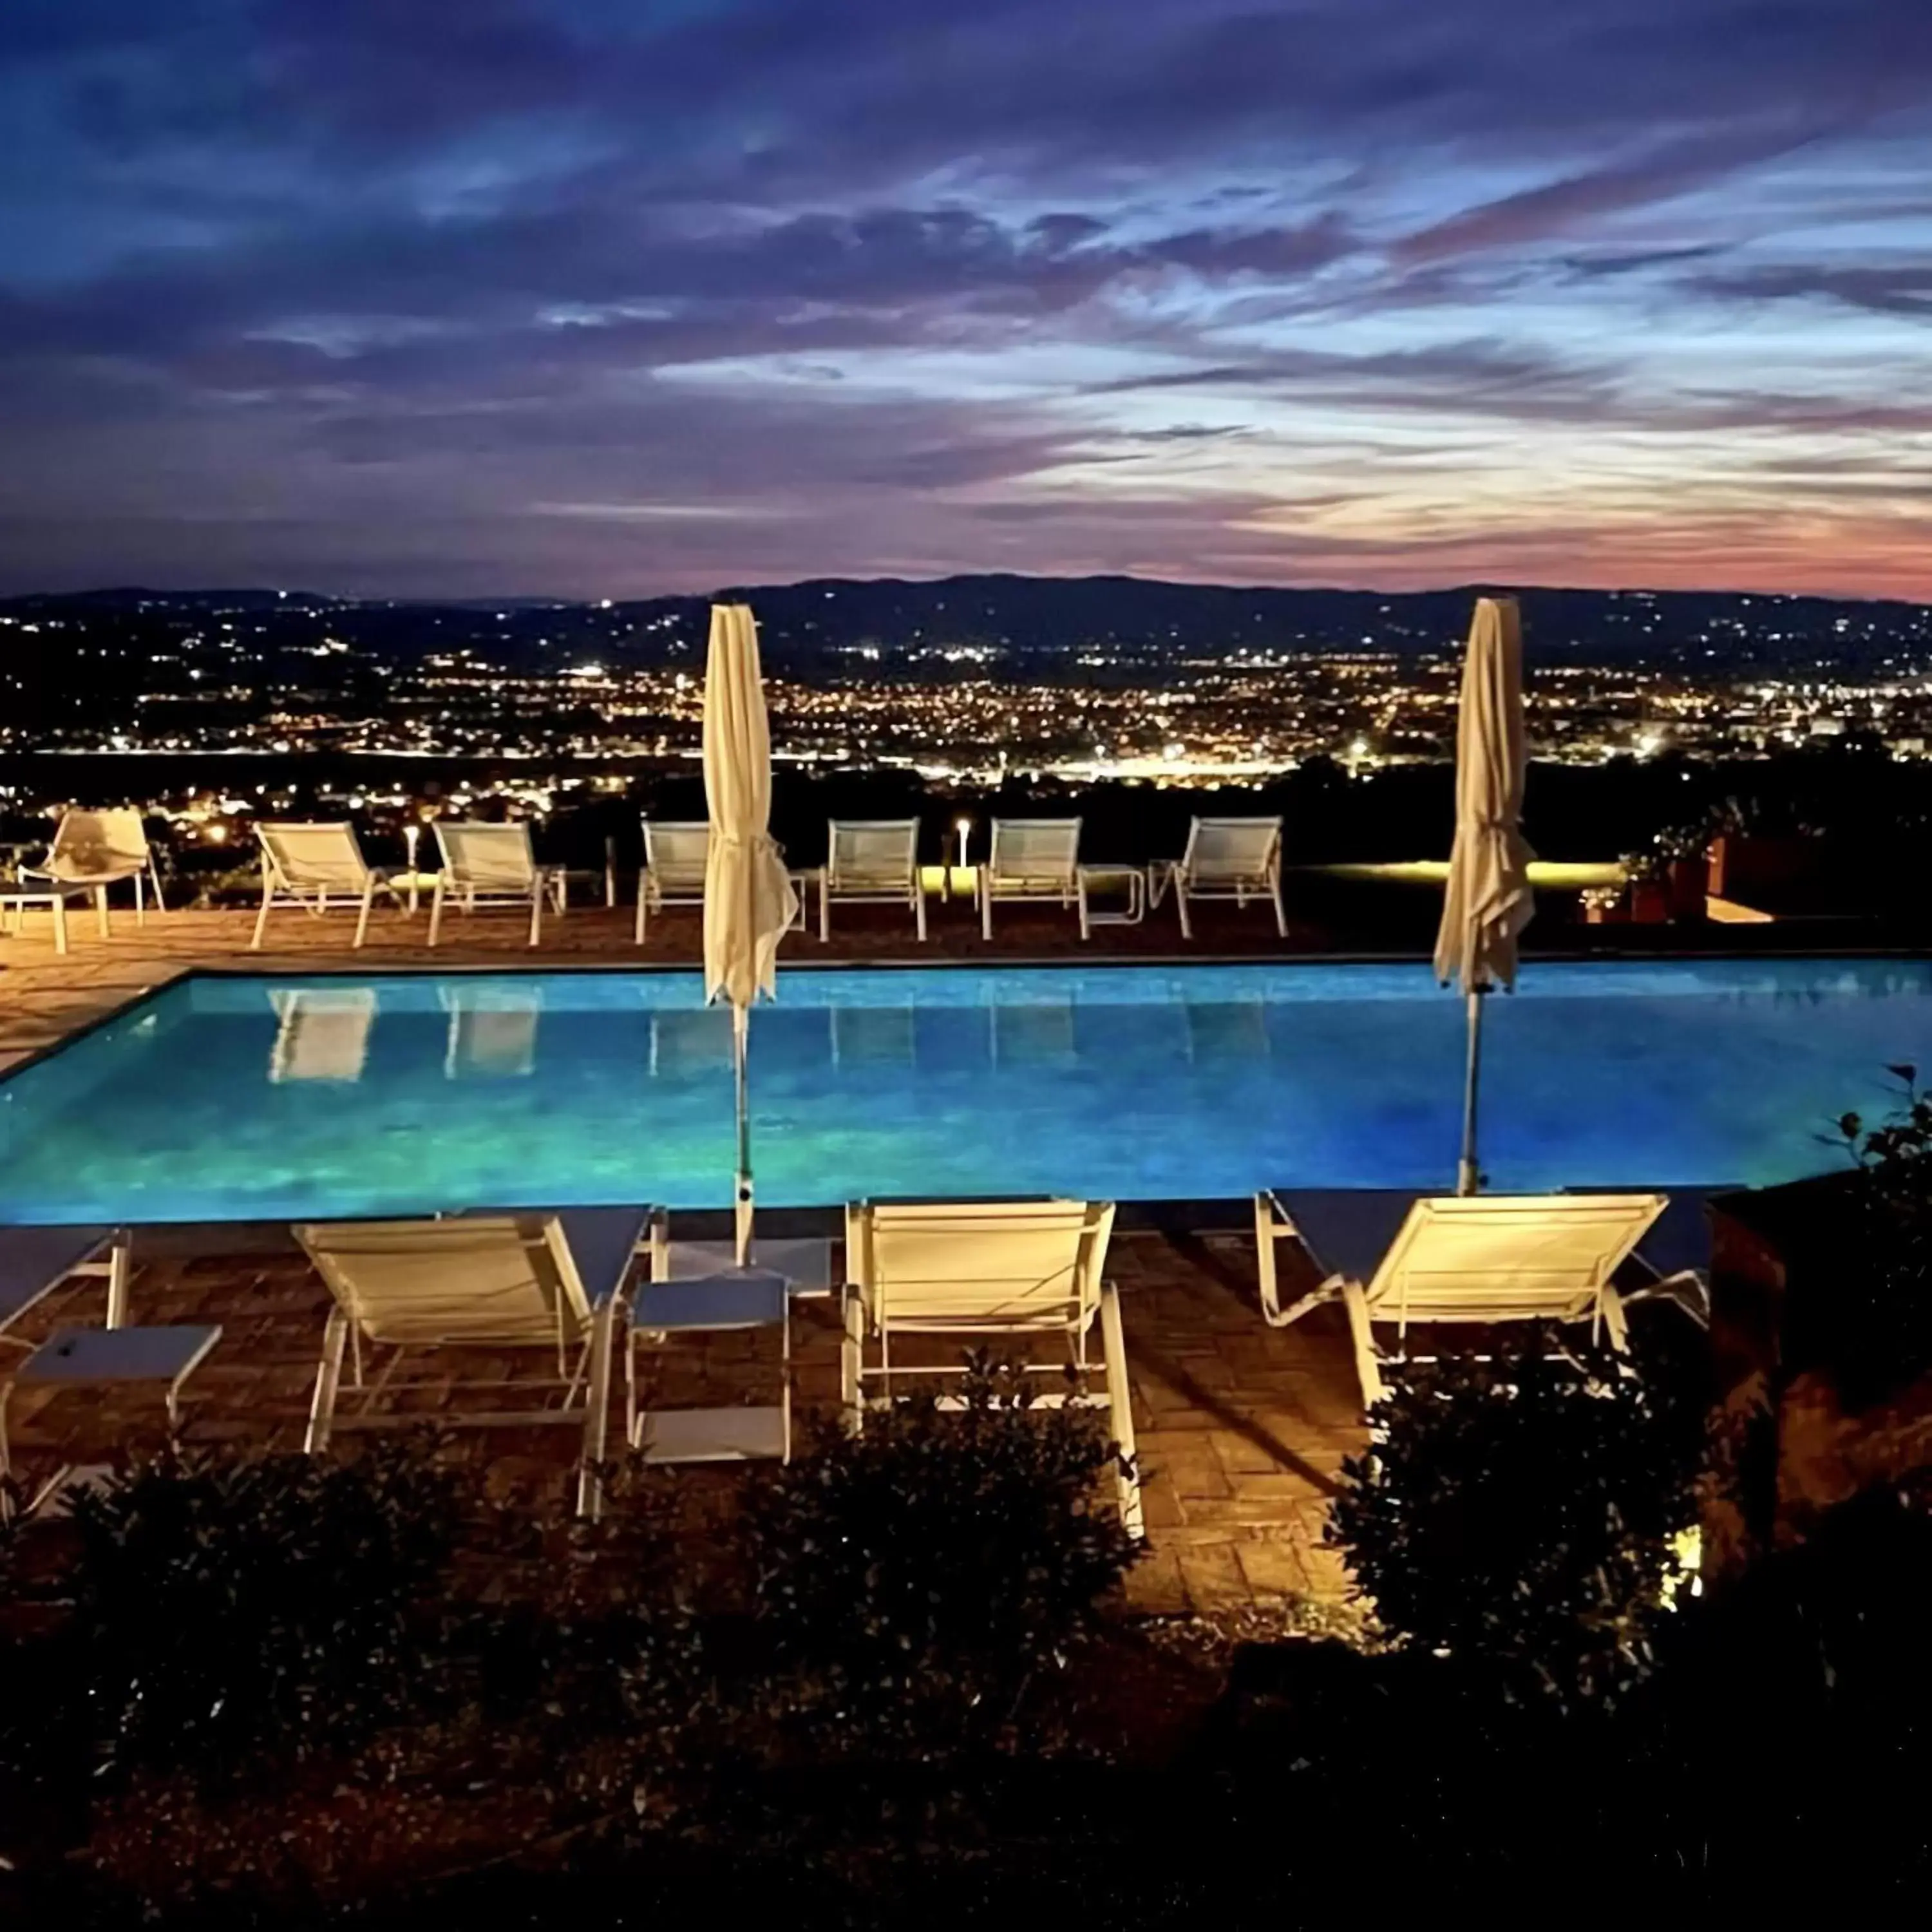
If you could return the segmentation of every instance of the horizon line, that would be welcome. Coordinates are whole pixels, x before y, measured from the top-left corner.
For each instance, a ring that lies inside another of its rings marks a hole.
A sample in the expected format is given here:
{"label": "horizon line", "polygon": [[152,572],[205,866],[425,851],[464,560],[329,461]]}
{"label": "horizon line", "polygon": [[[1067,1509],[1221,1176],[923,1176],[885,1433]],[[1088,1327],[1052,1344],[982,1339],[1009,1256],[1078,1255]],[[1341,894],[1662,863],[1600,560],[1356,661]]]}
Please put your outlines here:
{"label": "horizon line", "polygon": [[373,594],[290,588],[266,583],[160,586],[131,583],[106,583],[72,590],[0,590],[0,604],[45,599],[83,600],[128,596],[184,598],[244,595],[320,600],[337,604],[474,608],[489,605],[565,608],[712,602],[735,596],[794,590],[822,585],[936,586],[967,580],[1064,585],[1113,583],[1168,589],[1272,595],[1381,596],[1394,601],[1454,595],[1643,596],[1658,598],[1710,597],[1894,605],[1918,610],[1932,609],[1932,601],[1869,592],[1748,589],[1725,586],[1662,587],[1641,584],[1610,586],[1470,580],[1396,590],[1372,584],[1242,583],[1144,575],[1132,572],[1044,572],[965,570],[918,577],[886,573],[871,576],[830,575],[751,583],[723,583],[704,590],[669,590],[622,596],[527,592],[468,594]]}

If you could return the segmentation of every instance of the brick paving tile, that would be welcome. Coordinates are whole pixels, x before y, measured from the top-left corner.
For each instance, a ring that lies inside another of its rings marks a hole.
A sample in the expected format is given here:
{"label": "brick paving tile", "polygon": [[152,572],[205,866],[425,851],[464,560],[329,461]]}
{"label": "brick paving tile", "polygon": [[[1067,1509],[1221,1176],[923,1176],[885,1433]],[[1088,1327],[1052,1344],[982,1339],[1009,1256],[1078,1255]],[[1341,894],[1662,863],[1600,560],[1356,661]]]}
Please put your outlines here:
{"label": "brick paving tile", "polygon": [[1182,1526],[1186,1521],[1185,1506],[1159,1473],[1143,1484],[1143,1511],[1146,1529],[1157,1545],[1166,1540],[1164,1532]]}
{"label": "brick paving tile", "polygon": [[1197,1614],[1211,1615],[1251,1606],[1256,1600],[1236,1551],[1230,1544],[1220,1544],[1185,1549],[1179,1552],[1179,1564],[1190,1608]]}
{"label": "brick paving tile", "polygon": [[1130,1610],[1148,1616],[1170,1616],[1186,1613],[1192,1606],[1178,1552],[1156,1544],[1129,1575],[1124,1591],[1124,1600]]}
{"label": "brick paving tile", "polygon": [[1234,1545],[1237,1559],[1248,1588],[1256,1599],[1291,1596],[1306,1596],[1311,1593],[1311,1579],[1300,1551],[1290,1542],[1257,1540]]}

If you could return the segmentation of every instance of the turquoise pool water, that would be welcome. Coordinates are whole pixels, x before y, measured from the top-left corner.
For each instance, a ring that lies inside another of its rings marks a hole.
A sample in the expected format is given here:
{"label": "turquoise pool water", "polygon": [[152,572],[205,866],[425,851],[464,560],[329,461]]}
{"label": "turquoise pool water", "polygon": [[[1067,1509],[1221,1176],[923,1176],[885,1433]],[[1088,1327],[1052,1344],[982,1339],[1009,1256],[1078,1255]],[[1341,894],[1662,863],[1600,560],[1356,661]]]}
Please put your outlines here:
{"label": "turquoise pool water", "polygon": [[[202,1220],[420,1212],[491,1203],[728,1204],[733,1148],[729,1018],[702,1006],[694,973],[190,979],[0,1084],[0,1222]],[[754,1160],[761,1204],[818,1206],[859,1196],[1058,1192],[1124,1200],[1241,1197],[1259,1185],[1448,1186],[1455,1176],[1463,1043],[1462,1004],[1415,965],[1319,964],[789,971],[752,1026]],[[1834,1163],[1828,1122],[1845,1108],[1882,1109],[1889,1062],[1932,1063],[1932,962],[1863,960],[1533,964],[1516,994],[1490,1001],[1483,1109],[1483,1162],[1495,1187],[1775,1180]]]}

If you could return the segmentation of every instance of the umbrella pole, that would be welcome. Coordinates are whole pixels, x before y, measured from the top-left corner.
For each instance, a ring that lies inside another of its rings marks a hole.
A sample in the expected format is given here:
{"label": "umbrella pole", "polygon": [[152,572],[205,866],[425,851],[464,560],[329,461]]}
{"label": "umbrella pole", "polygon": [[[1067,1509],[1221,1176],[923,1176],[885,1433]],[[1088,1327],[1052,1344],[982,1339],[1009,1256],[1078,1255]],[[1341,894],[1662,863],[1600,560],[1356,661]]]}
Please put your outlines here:
{"label": "umbrella pole", "polygon": [[1477,1161],[1477,1117],[1480,1071],[1484,988],[1476,988],[1467,994],[1467,1060],[1461,1156],[1456,1190],[1460,1196],[1472,1196],[1478,1191],[1480,1179]]}
{"label": "umbrella pole", "polygon": [[747,1064],[748,1055],[748,1007],[733,1006],[734,1052],[736,1136],[736,1167],[735,1192],[735,1248],[737,1266],[748,1266],[753,1222],[753,1182],[751,1168]]}

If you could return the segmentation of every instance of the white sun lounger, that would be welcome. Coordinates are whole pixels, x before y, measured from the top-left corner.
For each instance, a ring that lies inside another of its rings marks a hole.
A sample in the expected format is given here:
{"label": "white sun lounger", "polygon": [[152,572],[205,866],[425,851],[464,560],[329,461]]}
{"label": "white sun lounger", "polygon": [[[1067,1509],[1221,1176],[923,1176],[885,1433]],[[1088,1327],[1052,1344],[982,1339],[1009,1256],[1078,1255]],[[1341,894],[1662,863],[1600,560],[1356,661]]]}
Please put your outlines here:
{"label": "white sun lounger", "polygon": [[995,900],[1057,901],[1062,907],[1078,910],[1082,939],[1090,936],[1084,880],[1078,859],[1082,820],[1076,818],[1057,820],[993,820],[988,860],[979,870],[976,883],[983,938],[992,937],[992,910]]}
{"label": "white sun lounger", "polygon": [[166,910],[156,859],[148,840],[142,812],[131,807],[98,809],[70,809],[62,814],[48,851],[38,865],[19,866],[20,879],[50,895],[93,898],[101,936],[109,936],[108,888],[118,883],[133,881],[136,924],[145,924],[145,893],[151,884],[157,910]]}
{"label": "white sun lounger", "polygon": [[[1710,1326],[1713,1231],[1709,1209],[1712,1197],[1744,1192],[1747,1184],[1730,1182],[1670,1186],[1664,1210],[1645,1234],[1630,1258],[1630,1285],[1620,1293],[1624,1305],[1651,1300],[1669,1300],[1700,1327]],[[1610,1189],[1584,1186],[1564,1190],[1582,1194],[1615,1192]],[[1641,1188],[1632,1191],[1661,1193],[1666,1190]]]}
{"label": "white sun lounger", "polygon": [[[311,1455],[324,1452],[334,1430],[431,1422],[438,1426],[575,1425],[584,1436],[578,1502],[580,1514],[595,1514],[599,1502],[598,1469],[606,1451],[614,1349],[624,1310],[626,1279],[648,1221],[645,1208],[459,1216],[441,1220],[297,1225],[293,1232],[333,1294],[304,1445]],[[352,1388],[362,1390],[364,1342],[401,1352],[434,1348],[542,1349],[553,1353],[556,1373],[534,1383],[488,1384],[497,1390],[532,1387],[564,1395],[561,1406],[398,1416],[370,1413],[371,1404],[391,1391],[387,1371],[368,1388],[363,1413],[338,1415],[345,1354],[352,1348]]]}
{"label": "white sun lounger", "polygon": [[358,908],[353,946],[358,950],[364,944],[374,896],[378,890],[390,890],[388,872],[367,864],[352,824],[345,823],[261,823],[256,827],[262,863],[262,899],[251,941],[251,950],[261,949],[270,912],[274,905],[297,906],[315,917],[326,914],[332,900]]}
{"label": "white sun lounger", "polygon": [[1192,819],[1186,848],[1181,860],[1150,867],[1149,896],[1156,907],[1170,886],[1174,894],[1183,938],[1192,938],[1190,902],[1205,900],[1230,901],[1243,908],[1251,903],[1271,903],[1280,934],[1286,938],[1287,928],[1281,895],[1282,819],[1279,817],[1196,818]]}
{"label": "white sun lounger", "polygon": [[1143,1534],[1131,1400],[1118,1289],[1102,1274],[1115,1211],[1113,1204],[1051,1200],[920,1204],[856,1203],[848,1206],[841,1396],[853,1427],[860,1426],[868,1402],[890,1400],[893,1376],[958,1373],[958,1364],[925,1365],[893,1359],[894,1339],[906,1336],[1056,1337],[1063,1346],[1054,1360],[1023,1364],[1028,1371],[1055,1374],[1089,1366],[1088,1339],[1097,1319],[1104,1354],[1105,1395],[1075,1398],[1108,1409],[1110,1428],[1124,1463],[1119,1480],[1122,1520],[1136,1538]]}
{"label": "white sun lounger", "polygon": [[648,914],[670,904],[703,905],[711,834],[709,821],[653,821],[646,816],[643,821],[644,864],[640,873],[634,938],[639,945],[645,940]]}
{"label": "white sun lounger", "polygon": [[[1255,1205],[1263,1314],[1271,1326],[1283,1326],[1338,1295],[1347,1309],[1365,1404],[1372,1406],[1385,1392],[1374,1328],[1392,1324],[1402,1334],[1409,1324],[1589,1322],[1620,1352],[1628,1347],[1624,1312],[1612,1279],[1663,1212],[1666,1198],[1660,1194],[1420,1196],[1402,1190],[1258,1194]],[[1285,1309],[1279,1299],[1275,1244],[1286,1238],[1298,1243],[1323,1277],[1315,1289]]]}
{"label": "white sun lounger", "polygon": [[916,860],[919,820],[910,819],[888,821],[829,821],[828,859],[820,881],[820,940],[830,940],[831,908],[833,902],[908,905],[913,911],[917,937],[922,942],[927,936],[925,896]]}
{"label": "white sun lounger", "polygon": [[442,861],[432,898],[428,944],[438,944],[445,903],[453,901],[465,913],[488,906],[527,907],[530,914],[529,944],[534,948],[540,941],[542,910],[547,898],[560,916],[566,908],[566,878],[564,868],[536,864],[527,824],[438,820],[434,822]]}

